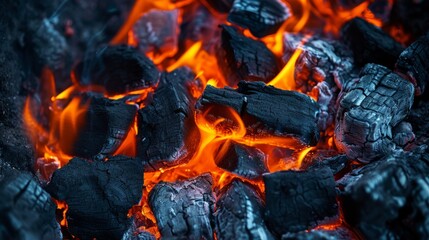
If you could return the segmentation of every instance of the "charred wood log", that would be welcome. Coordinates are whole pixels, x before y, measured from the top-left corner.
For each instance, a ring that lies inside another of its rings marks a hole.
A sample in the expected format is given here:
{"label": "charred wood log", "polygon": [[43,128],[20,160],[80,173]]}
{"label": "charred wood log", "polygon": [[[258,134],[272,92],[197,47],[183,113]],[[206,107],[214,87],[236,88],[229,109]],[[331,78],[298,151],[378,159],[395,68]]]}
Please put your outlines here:
{"label": "charred wood log", "polygon": [[108,94],[122,94],[130,91],[137,90],[154,86],[158,84],[160,74],[153,62],[134,48],[120,45],[122,46],[111,46],[99,49],[93,56],[78,64],[75,70],[75,76],[80,85],[87,85],[94,84],[104,87]]}
{"label": "charred wood log", "polygon": [[137,153],[144,161],[146,170],[155,170],[164,167],[173,166],[187,161],[191,158],[193,153],[199,142],[199,134],[195,125],[193,113],[194,100],[190,95],[186,86],[190,82],[194,80],[195,76],[186,69],[182,68],[170,73],[163,73],[161,82],[155,92],[152,102],[138,112],[138,125],[139,129],[137,149]]}
{"label": "charred wood log", "polygon": [[163,238],[190,239],[213,239],[213,216],[215,199],[212,190],[212,178],[210,174],[205,174],[196,178],[175,182],[176,183],[161,182],[156,185],[149,194],[149,204],[156,218],[158,227]]}
{"label": "charred wood log", "polygon": [[262,199],[250,186],[238,180],[234,180],[230,185],[226,186],[216,203],[216,210],[215,214],[216,224],[216,237],[221,240],[226,239],[274,239],[274,238],[267,228],[264,221],[264,208]]}
{"label": "charred wood log", "polygon": [[410,46],[403,51],[399,57],[398,61],[396,63],[396,71],[397,71],[405,75],[414,85],[416,90],[415,94],[420,95],[424,94],[427,85],[429,81],[429,64],[426,59],[429,59],[429,34],[420,38]]}
{"label": "charred wood log", "polygon": [[349,158],[358,160],[364,162],[368,162],[395,151],[396,147],[393,141],[392,128],[399,124],[409,113],[413,100],[414,90],[413,85],[385,67],[373,64],[367,64],[360,74],[360,78],[357,82],[353,82],[347,87],[343,89],[342,95],[339,99],[339,108],[337,114],[337,119],[335,129],[335,142],[337,147],[346,153]]}
{"label": "charred wood log", "polygon": [[362,66],[368,63],[374,63],[386,66],[392,69],[394,66],[397,59],[403,50],[403,47],[391,37],[375,26],[361,18],[354,18],[344,25],[341,31],[342,37],[346,44],[353,50],[355,61],[358,65]]}
{"label": "charred wood log", "polygon": [[68,226],[70,233],[82,239],[120,239],[128,228],[131,220],[127,217],[128,211],[131,207],[139,202],[142,193],[143,177],[143,171],[141,163],[138,159],[129,158],[121,156],[117,156],[111,158],[106,161],[93,161],[93,162],[78,158],[74,158],[64,167],[54,172],[52,179],[47,187],[47,191],[55,198],[66,202],[68,206],[67,216]]}
{"label": "charred wood log", "polygon": [[9,171],[0,182],[0,239],[62,239],[62,235],[60,231],[60,227],[55,218],[55,211],[56,207],[48,193],[44,191],[34,178],[30,174],[20,173],[13,171]]}
{"label": "charred wood log", "polygon": [[232,7],[234,0],[202,0],[203,3],[210,9],[212,9],[220,13],[228,13]]}
{"label": "charred wood log", "polygon": [[304,231],[296,233],[292,233],[284,234],[281,239],[284,240],[339,240],[346,240],[353,239],[357,238],[351,231],[346,228],[342,227],[336,227],[338,228],[332,230],[318,229],[314,229],[310,231]]}
{"label": "charred wood log", "polygon": [[292,233],[310,229],[320,224],[324,221],[332,219],[338,216],[338,209],[336,201],[335,181],[331,170],[327,167],[303,171],[282,171],[264,175],[264,181],[266,189],[266,219],[271,230],[277,234],[280,235],[290,232]]}
{"label": "charred wood log", "polygon": [[235,0],[229,13],[228,17],[228,21],[244,28],[249,29],[251,33],[255,36],[259,38],[272,34],[276,33],[279,28],[283,23],[286,20],[292,15],[288,7],[282,1],[276,0]]}
{"label": "charred wood log", "polygon": [[273,134],[281,136],[290,135],[294,136],[304,143],[314,145],[318,142],[319,132],[317,128],[318,104],[306,95],[293,91],[288,91],[277,89],[271,86],[267,86],[260,82],[245,82],[243,81],[238,84],[238,90],[228,89],[230,88],[219,89],[211,86],[207,86],[199,102],[201,108],[209,106],[214,104],[228,106],[232,108],[245,118],[242,119],[248,127],[255,121],[261,123],[265,126],[255,127],[271,129]]}
{"label": "charred wood log", "polygon": [[243,35],[235,28],[230,26],[222,25],[221,42],[220,48],[217,55],[217,60],[225,78],[231,86],[235,86],[240,80],[255,81],[260,81],[267,82],[273,79],[279,72],[279,67],[275,55],[267,48],[265,44],[259,41],[248,38]]}
{"label": "charred wood log", "polygon": [[69,141],[60,141],[62,150],[72,156],[88,158],[102,159],[114,153],[123,141],[131,127],[137,112],[137,106],[126,104],[125,102],[118,100],[110,100],[106,98],[91,94],[83,95],[83,102],[90,102],[84,118],[83,124],[74,143],[72,145],[68,145]]}
{"label": "charred wood log", "polygon": [[236,143],[227,141],[219,147],[217,154],[216,152],[215,161],[217,166],[240,176],[245,178],[252,179],[260,179],[264,173],[267,173],[268,171],[265,154],[260,150],[256,148],[250,147]]}

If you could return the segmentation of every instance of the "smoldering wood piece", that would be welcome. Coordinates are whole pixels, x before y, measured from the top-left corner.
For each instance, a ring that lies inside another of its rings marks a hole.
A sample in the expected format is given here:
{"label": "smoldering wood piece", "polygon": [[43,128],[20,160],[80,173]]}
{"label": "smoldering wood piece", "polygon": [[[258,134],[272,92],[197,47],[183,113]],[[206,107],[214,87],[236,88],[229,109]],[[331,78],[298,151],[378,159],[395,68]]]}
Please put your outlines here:
{"label": "smoldering wood piece", "polygon": [[[208,85],[199,101],[199,109],[215,104],[227,106],[232,108],[243,116],[244,123],[249,127],[255,120],[264,126],[255,126],[259,128],[269,128],[274,135],[281,136],[289,135],[294,136],[304,143],[312,145],[318,144],[319,132],[317,128],[317,120],[319,109],[318,104],[306,95],[293,91],[289,91],[278,89],[260,82],[247,82],[243,81],[238,84],[238,89],[234,90],[229,88],[219,89]],[[244,117],[245,114],[251,117],[249,118]]]}
{"label": "smoldering wood piece", "polygon": [[339,102],[335,129],[334,133],[336,146],[342,151],[346,153],[349,158],[358,160],[362,162],[369,162],[396,151],[397,147],[392,140],[392,129],[402,121],[408,114],[413,103],[414,87],[407,81],[395,73],[382,66],[374,64],[367,64],[360,73],[360,79],[355,82],[351,82],[348,87],[343,88]]}
{"label": "smoldering wood piece", "polygon": [[179,12],[178,8],[173,10],[151,10],[138,19],[132,28],[134,40],[138,43],[139,50],[143,53],[153,53],[155,56],[167,53],[171,56],[174,55],[177,50],[179,27]]}
{"label": "smoldering wood piece", "polygon": [[316,85],[313,89],[317,94],[317,102],[319,105],[319,111],[318,120],[317,124],[320,131],[322,132],[326,130],[334,124],[336,115],[337,109],[336,101],[340,90],[335,84],[332,85],[325,81],[316,84]]}
{"label": "smoldering wood piece", "polygon": [[414,84],[416,91],[416,95],[420,95],[424,94],[427,85],[429,81],[429,64],[426,59],[429,59],[429,32],[427,35],[420,38],[403,51],[399,57],[396,63],[396,71],[397,71],[403,74]]}
{"label": "smoldering wood piece", "polygon": [[334,175],[340,172],[345,169],[350,161],[346,155],[339,155],[337,156],[323,159],[317,160],[311,163],[310,164],[307,168],[308,169],[316,169],[325,167],[325,166],[330,168]]}
{"label": "smoldering wood piece", "polygon": [[104,87],[108,94],[122,94],[127,92],[156,86],[158,84],[160,74],[154,63],[135,48],[123,45],[119,45],[117,46],[110,46],[98,49],[96,53],[86,59],[77,65],[74,72],[77,80],[81,85],[87,85],[94,84]]}
{"label": "smoldering wood piece", "polygon": [[345,240],[356,239],[356,237],[351,231],[344,227],[340,226],[332,230],[319,229],[315,229],[308,231],[304,231],[296,233],[289,233],[282,235],[282,240],[335,240]]}
{"label": "smoldering wood piece", "polygon": [[81,128],[78,133],[75,142],[69,146],[67,141],[61,142],[63,146],[60,147],[69,155],[87,158],[102,159],[114,153],[122,143],[131,127],[137,112],[137,106],[126,104],[125,102],[118,100],[111,100],[95,94],[87,94],[82,97],[84,102],[89,103]]}
{"label": "smoldering wood piece", "polygon": [[129,228],[124,234],[121,239],[122,240],[156,240],[155,236],[148,232],[143,230],[138,229],[138,227],[136,223],[135,218],[133,218],[131,226]]}
{"label": "smoldering wood piece", "polygon": [[277,0],[235,0],[229,13],[228,17],[228,21],[244,28],[249,29],[251,33],[255,36],[259,38],[272,34],[276,33],[279,28],[292,14],[287,5],[281,1]]}
{"label": "smoldering wood piece", "polygon": [[204,174],[197,177],[183,181],[178,181],[174,183],[161,182],[156,185],[149,194],[149,204],[156,218],[158,227],[162,238],[189,239],[213,239],[213,229],[214,221],[213,216],[215,199],[212,190],[212,185],[213,181],[210,174]]}
{"label": "smoldering wood piece", "polygon": [[331,170],[327,167],[312,169],[304,171],[281,171],[269,174],[263,176],[266,189],[266,219],[271,230],[276,234],[281,235],[290,232],[292,233],[310,229],[326,221],[338,217],[338,207],[336,201],[335,181]]}
{"label": "smoldering wood piece", "polygon": [[[345,220],[361,234],[366,238],[371,239],[396,239],[404,235],[403,229],[411,229],[410,227],[404,228],[404,222],[416,223],[419,218],[411,215],[413,211],[404,211],[405,207],[410,201],[410,194],[413,189],[418,190],[412,186],[412,182],[416,180],[418,181],[427,175],[429,168],[427,164],[422,159],[421,154],[411,153],[400,153],[402,154],[388,156],[378,161],[373,162],[361,168],[354,170],[340,179],[337,183],[342,191],[340,199],[342,203]],[[417,224],[413,227],[422,227]]]}
{"label": "smoldering wood piece", "polygon": [[233,142],[226,142],[220,146],[215,156],[215,161],[218,167],[222,168],[233,173],[248,179],[260,179],[264,173],[267,173],[268,171],[265,154],[260,150],[256,148],[247,146]]}
{"label": "smoldering wood piece", "polygon": [[221,240],[225,239],[274,239],[264,222],[264,210],[263,201],[259,195],[252,188],[252,187],[238,180],[235,180],[223,189],[216,203],[215,221],[216,223],[216,237]]}
{"label": "smoldering wood piece", "polygon": [[403,50],[403,47],[385,32],[361,18],[354,18],[348,22],[342,27],[341,34],[343,40],[353,51],[356,64],[362,66],[368,63],[374,63],[382,65],[392,69],[394,66],[397,59]]}
{"label": "smoldering wood piece", "polygon": [[296,87],[303,92],[309,92],[319,83],[325,81],[329,84],[332,88],[338,80],[341,83],[346,82],[346,79],[337,79],[343,76],[347,76],[353,70],[354,66],[353,54],[349,48],[340,42],[323,38],[318,36],[314,36],[309,39],[305,40],[303,34],[285,33],[284,36],[284,45],[283,60],[286,64],[295,51],[299,49],[302,51],[295,64],[295,68],[294,72]]}
{"label": "smoldering wood piece", "polygon": [[235,86],[240,80],[255,81],[260,81],[267,82],[273,79],[279,72],[279,67],[275,55],[268,49],[264,43],[247,37],[240,33],[236,28],[231,26],[221,25],[222,31],[220,49],[218,50],[217,57],[218,63],[225,78],[231,86]]}
{"label": "smoldering wood piece", "polygon": [[0,239],[62,239],[62,236],[59,225],[56,221],[55,214],[56,207],[48,193],[38,184],[36,179],[28,173],[20,173],[16,170],[12,170],[5,174],[5,176],[1,179],[0,184]]}
{"label": "smoldering wood piece", "polygon": [[210,9],[212,9],[220,13],[228,13],[232,7],[234,0],[202,0],[202,4],[203,3]]}
{"label": "smoldering wood piece", "polygon": [[137,154],[144,162],[145,166],[145,170],[151,171],[180,164],[189,160],[198,144],[199,140],[199,133],[194,120],[193,112],[195,102],[190,95],[186,87],[186,84],[194,80],[195,75],[191,74],[185,69],[179,69],[169,73],[163,73],[160,83],[154,94],[152,102],[138,112],[138,133]]}
{"label": "smoldering wood piece", "polygon": [[131,224],[127,216],[129,209],[134,205],[138,203],[142,195],[143,175],[143,168],[140,160],[121,156],[110,157],[107,161],[90,161],[79,158],[74,158],[65,166],[53,173],[52,179],[46,189],[55,199],[62,200],[66,202],[68,206],[67,216],[68,226],[70,233],[82,239],[120,239]]}

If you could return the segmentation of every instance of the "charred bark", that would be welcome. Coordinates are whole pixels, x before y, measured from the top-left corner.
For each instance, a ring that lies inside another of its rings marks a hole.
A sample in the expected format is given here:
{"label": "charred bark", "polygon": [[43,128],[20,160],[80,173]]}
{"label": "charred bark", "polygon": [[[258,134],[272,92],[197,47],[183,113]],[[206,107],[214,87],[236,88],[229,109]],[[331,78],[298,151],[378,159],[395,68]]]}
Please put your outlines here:
{"label": "charred bark", "polygon": [[342,95],[339,99],[339,105],[335,130],[335,142],[337,147],[346,153],[349,158],[358,160],[364,162],[368,162],[392,153],[397,149],[393,141],[392,130],[398,124],[408,115],[413,101],[414,89],[412,84],[389,70],[385,67],[373,64],[367,64],[360,74],[360,79],[356,82],[351,82],[349,86],[343,88]]}
{"label": "charred bark", "polygon": [[128,211],[131,207],[139,202],[142,193],[143,177],[143,171],[141,163],[138,159],[134,159],[120,156],[115,156],[103,162],[99,161],[93,161],[93,162],[78,158],[74,158],[64,167],[54,172],[52,179],[47,187],[47,191],[55,198],[66,202],[68,206],[67,216],[68,226],[70,233],[82,239],[120,239],[128,228],[131,220],[127,217]]}
{"label": "charred bark", "polygon": [[[207,86],[199,102],[201,108],[210,106],[215,104],[227,106],[232,108],[240,114],[243,118],[244,123],[248,126],[253,126],[259,129],[270,130],[271,133],[281,136],[294,136],[304,143],[313,145],[317,144],[319,136],[319,132],[317,128],[318,104],[309,97],[298,92],[281,90],[264,84],[260,82],[243,82],[239,82],[237,90],[226,88],[222,89],[218,89],[211,86]],[[263,126],[254,123],[256,122]]]}
{"label": "charred bark", "polygon": [[161,82],[156,90],[154,94],[153,101],[143,109],[139,110],[138,117],[138,125],[139,129],[137,149],[138,156],[140,156],[145,163],[145,170],[155,170],[164,167],[173,166],[187,161],[191,158],[193,153],[199,142],[199,134],[195,124],[193,113],[194,100],[190,95],[187,86],[194,80],[195,76],[186,69],[182,68],[170,73],[163,73]]}
{"label": "charred bark", "polygon": [[184,181],[180,181],[173,183],[161,182],[156,185],[149,194],[149,204],[156,218],[158,227],[163,238],[190,239],[213,239],[213,216],[215,199],[212,190],[212,178],[210,174],[205,174],[198,177]]}
{"label": "charred bark", "polygon": [[291,232],[291,233],[311,229],[326,220],[334,218],[338,216],[338,207],[336,201],[335,181],[332,173],[328,166],[314,170],[300,171],[282,171],[264,175],[264,181],[266,189],[266,219],[271,230],[279,235]]}
{"label": "charred bark", "polygon": [[391,37],[375,26],[361,18],[354,18],[348,22],[342,27],[341,34],[343,39],[348,46],[353,50],[355,62],[359,65],[362,66],[369,63],[374,63],[382,65],[392,69],[394,66],[397,59],[403,50],[403,47]]}
{"label": "charred bark", "polygon": [[279,67],[275,55],[262,42],[248,38],[243,35],[234,27],[222,25],[221,44],[217,56],[217,60],[225,78],[231,86],[235,86],[240,80],[255,81],[260,81],[267,82],[273,79],[279,72]]}
{"label": "charred bark", "polygon": [[279,28],[283,23],[286,20],[292,15],[288,7],[282,1],[276,0],[235,0],[229,13],[228,17],[228,21],[244,28],[249,29],[251,33],[255,36],[259,38],[272,34],[276,33]]}
{"label": "charred bark", "polygon": [[226,186],[218,199],[216,203],[216,210],[215,214],[216,224],[216,237],[221,240],[226,239],[274,239],[274,238],[265,225],[263,214],[264,210],[263,202],[260,196],[248,185],[238,180],[234,180],[230,185]]}

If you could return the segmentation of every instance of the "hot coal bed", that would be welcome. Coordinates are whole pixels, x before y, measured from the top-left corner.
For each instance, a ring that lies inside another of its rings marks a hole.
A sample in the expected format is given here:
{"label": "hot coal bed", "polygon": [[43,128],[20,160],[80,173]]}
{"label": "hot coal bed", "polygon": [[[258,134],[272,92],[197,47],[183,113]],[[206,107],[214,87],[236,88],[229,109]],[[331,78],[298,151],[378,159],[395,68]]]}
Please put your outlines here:
{"label": "hot coal bed", "polygon": [[55,0],[51,1],[21,0],[5,0],[1,2],[0,30],[0,239],[259,239],[429,239],[429,105],[427,85],[429,81],[429,0],[329,0]]}

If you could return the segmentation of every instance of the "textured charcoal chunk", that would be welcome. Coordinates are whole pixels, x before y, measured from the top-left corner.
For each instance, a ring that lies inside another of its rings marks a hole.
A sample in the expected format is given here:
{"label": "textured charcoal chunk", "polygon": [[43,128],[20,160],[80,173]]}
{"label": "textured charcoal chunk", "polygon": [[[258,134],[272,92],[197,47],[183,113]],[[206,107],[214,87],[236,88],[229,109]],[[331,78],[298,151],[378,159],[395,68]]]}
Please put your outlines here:
{"label": "textured charcoal chunk", "polygon": [[284,46],[283,61],[287,62],[295,51],[299,49],[302,51],[295,64],[295,72],[294,72],[296,87],[303,92],[309,92],[319,83],[325,81],[331,86],[335,86],[335,81],[342,83],[346,81],[345,79],[337,79],[347,75],[354,67],[353,53],[348,48],[348,47],[337,41],[325,39],[315,36],[303,42],[304,36],[300,34],[286,33],[284,36]]}
{"label": "textured charcoal chunk", "polygon": [[283,23],[287,19],[291,16],[291,13],[287,6],[281,1],[277,0],[235,0],[231,9],[228,16],[228,21],[232,23],[236,24],[244,28],[248,28],[253,35],[259,38],[272,34],[276,33],[279,28]]}
{"label": "textured charcoal chunk", "polygon": [[250,186],[238,180],[237,179],[223,189],[216,203],[216,210],[215,214],[216,226],[216,237],[221,240],[225,239],[274,239],[274,238],[265,225],[263,215],[264,208],[262,199]]}
{"label": "textured charcoal chunk", "polygon": [[111,46],[99,49],[93,56],[78,64],[75,70],[75,76],[80,84],[85,85],[96,84],[104,87],[108,94],[122,94],[131,91],[155,86],[159,81],[159,76],[160,74],[153,62],[134,48],[122,45],[120,46]]}
{"label": "textured charcoal chunk", "polygon": [[354,18],[345,24],[342,29],[342,37],[346,44],[353,50],[355,62],[361,66],[362,66],[368,63],[374,63],[386,66],[386,67],[393,68],[397,59],[403,50],[403,47],[385,32],[361,18]]}
{"label": "textured charcoal chunk", "polygon": [[135,219],[134,218],[131,225],[129,228],[122,237],[121,240],[156,240],[156,237],[154,236],[150,233],[146,231],[142,230],[139,229],[136,223]]}
{"label": "textured charcoal chunk", "polygon": [[146,164],[145,170],[155,170],[164,167],[173,166],[188,161],[194,152],[199,140],[199,134],[194,121],[193,111],[194,101],[187,90],[186,85],[196,77],[183,68],[170,73],[163,73],[161,82],[155,92],[151,103],[139,111],[138,116],[138,125],[139,129],[137,149],[138,154]]}
{"label": "textured charcoal chunk", "polygon": [[297,232],[310,229],[325,221],[338,216],[338,209],[336,201],[335,181],[332,172],[328,167],[304,171],[282,171],[264,175],[264,181],[266,189],[266,219],[271,230],[277,234],[280,235],[290,232]]}
{"label": "textured charcoal chunk", "polygon": [[215,156],[215,159],[217,166],[231,172],[243,177],[250,179],[257,179],[262,177],[262,174],[267,173],[268,171],[265,154],[259,149],[227,141],[221,146]]}
{"label": "textured charcoal chunk", "polygon": [[279,70],[275,55],[267,48],[265,44],[259,41],[248,38],[243,35],[235,28],[230,26],[222,25],[221,45],[217,55],[217,60],[225,78],[231,86],[236,85],[240,80],[255,81],[260,81],[267,82],[273,79],[278,74]]}
{"label": "textured charcoal chunk", "polygon": [[[378,161],[369,164],[361,168],[354,170],[338,181],[338,184],[343,186],[343,191],[341,199],[345,219],[348,223],[362,234],[366,239],[397,239],[402,236],[420,234],[419,230],[426,227],[424,220],[427,216],[420,218],[419,214],[413,216],[413,210],[403,211],[409,203],[414,204],[414,200],[418,200],[420,205],[414,205],[418,208],[428,202],[426,189],[411,185],[414,181],[421,182],[429,170],[429,166],[420,160],[420,154],[406,153],[402,153],[395,156],[388,156]],[[422,194],[423,199],[413,199],[409,196],[415,193]],[[404,231],[411,229],[411,233],[404,233]],[[403,227],[410,224],[414,227]],[[427,211],[427,208],[420,210]]]}
{"label": "textured charcoal chunk", "polygon": [[134,25],[132,29],[134,39],[138,46],[139,50],[143,53],[150,53],[153,57],[158,58],[163,54],[163,57],[172,56],[177,52],[179,25],[178,23],[179,11],[177,9],[168,11],[158,10],[152,10],[144,14]]}
{"label": "textured charcoal chunk", "polygon": [[406,122],[402,122],[400,123],[392,129],[393,139],[394,143],[399,146],[404,147],[409,143],[413,142],[415,140],[415,136],[413,132],[412,126],[410,123]]}
{"label": "textured charcoal chunk", "polygon": [[429,239],[429,177],[424,177],[415,180],[412,184],[411,189],[412,189],[411,196],[411,203],[410,203],[412,211],[414,214],[414,221],[410,222],[411,228],[415,234],[419,239]]}
{"label": "textured charcoal chunk", "polygon": [[330,168],[334,175],[340,172],[348,166],[346,165],[350,162],[346,155],[338,155],[338,156],[322,159],[324,160],[317,160],[311,163],[308,167],[308,169],[315,169],[322,168],[326,166]]}
{"label": "textured charcoal chunk", "polygon": [[425,92],[426,86],[429,81],[429,62],[426,60],[429,59],[429,34],[422,37],[412,44],[402,52],[396,64],[396,71],[397,71],[405,75],[414,85],[416,89],[416,95],[421,95]]}
{"label": "textured charcoal chunk", "polygon": [[310,231],[304,231],[296,233],[288,233],[283,235],[281,239],[284,240],[344,240],[357,239],[357,238],[351,231],[344,227],[338,227],[332,230],[318,229],[314,229]]}
{"label": "textured charcoal chunk", "polygon": [[228,13],[230,10],[233,4],[234,0],[202,0],[202,4],[203,2],[209,9],[213,9],[218,12],[221,13]]}
{"label": "textured charcoal chunk", "polygon": [[89,161],[78,158],[74,158],[64,167],[54,172],[52,179],[47,187],[47,191],[55,198],[66,202],[68,206],[67,216],[68,228],[70,233],[82,239],[120,239],[128,228],[131,220],[127,218],[128,211],[131,207],[139,202],[142,193],[143,177],[143,170],[140,160],[121,156],[117,156],[111,158],[106,161]]}
{"label": "textured charcoal chunk", "polygon": [[20,173],[10,171],[1,179],[0,186],[0,239],[62,239],[62,235],[60,231],[60,227],[55,218],[55,212],[56,206],[52,201],[50,195],[42,189],[40,185],[36,181],[30,174]]}
{"label": "textured charcoal chunk", "polygon": [[374,64],[367,64],[360,74],[360,79],[355,82],[351,82],[348,87],[343,88],[342,96],[339,97],[339,105],[335,130],[335,142],[337,147],[346,153],[349,158],[358,160],[364,162],[368,162],[395,151],[396,147],[392,139],[392,128],[399,124],[409,113],[413,100],[414,90],[413,85],[385,67]]}
{"label": "textured charcoal chunk", "polygon": [[200,107],[209,106],[215,104],[229,106],[243,116],[248,114],[252,119],[243,118],[243,122],[249,127],[254,119],[265,126],[255,126],[259,128],[269,128],[274,131],[272,133],[279,136],[290,135],[294,136],[304,143],[313,145],[317,144],[319,136],[319,132],[317,128],[317,117],[319,110],[318,104],[306,95],[293,91],[280,90],[271,86],[267,86],[263,83],[259,82],[245,82],[243,81],[238,84],[238,89],[234,90],[229,88],[219,89],[208,85],[199,101]]}
{"label": "textured charcoal chunk", "polygon": [[69,141],[59,141],[62,145],[61,148],[70,155],[79,157],[101,159],[113,154],[118,148],[125,138],[132,125],[137,112],[137,106],[126,104],[125,102],[118,100],[110,100],[101,96],[87,94],[83,96],[85,102],[90,102],[77,137],[75,141],[72,145],[68,145]]}
{"label": "textured charcoal chunk", "polygon": [[212,178],[210,174],[205,174],[195,178],[173,183],[163,182],[158,183],[149,194],[149,204],[156,218],[158,227],[161,234],[162,238],[173,239],[213,239],[213,216],[215,199],[212,190]]}

